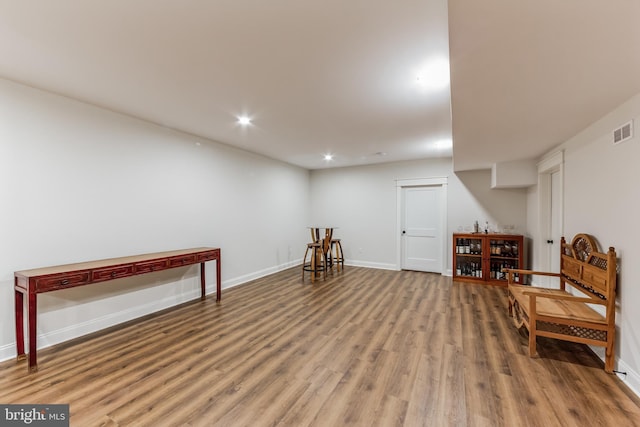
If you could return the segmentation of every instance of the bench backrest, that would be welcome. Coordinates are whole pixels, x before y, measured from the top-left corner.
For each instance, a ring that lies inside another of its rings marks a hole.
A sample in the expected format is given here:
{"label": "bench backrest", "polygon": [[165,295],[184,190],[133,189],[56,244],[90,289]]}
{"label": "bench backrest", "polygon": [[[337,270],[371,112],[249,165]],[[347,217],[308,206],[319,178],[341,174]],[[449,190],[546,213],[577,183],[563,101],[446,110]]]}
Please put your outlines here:
{"label": "bench backrest", "polygon": [[563,237],[561,243],[561,287],[565,289],[565,282],[596,300],[600,300],[601,304],[606,305],[608,310],[614,311],[615,306],[617,262],[614,248],[610,247],[607,253],[599,252],[595,241],[589,234],[576,234],[571,243],[567,243]]}

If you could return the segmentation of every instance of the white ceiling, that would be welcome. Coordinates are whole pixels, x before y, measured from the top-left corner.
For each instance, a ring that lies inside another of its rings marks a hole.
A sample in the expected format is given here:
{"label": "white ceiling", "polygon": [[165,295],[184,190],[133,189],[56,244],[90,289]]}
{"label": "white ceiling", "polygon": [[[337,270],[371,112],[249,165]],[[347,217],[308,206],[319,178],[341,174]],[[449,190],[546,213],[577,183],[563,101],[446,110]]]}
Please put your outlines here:
{"label": "white ceiling", "polygon": [[[535,1],[491,0],[475,1],[453,0],[442,0],[269,0],[110,0],[0,0],[0,76],[311,169],[452,155],[452,150],[441,143],[452,137],[455,170],[485,168],[496,162],[538,157],[640,91],[640,3],[636,0],[539,0]],[[429,89],[416,81],[417,72],[432,60],[451,55],[451,88]],[[253,125],[244,129],[236,123],[237,115],[252,116]],[[329,163],[322,158],[327,152],[336,155]]]}

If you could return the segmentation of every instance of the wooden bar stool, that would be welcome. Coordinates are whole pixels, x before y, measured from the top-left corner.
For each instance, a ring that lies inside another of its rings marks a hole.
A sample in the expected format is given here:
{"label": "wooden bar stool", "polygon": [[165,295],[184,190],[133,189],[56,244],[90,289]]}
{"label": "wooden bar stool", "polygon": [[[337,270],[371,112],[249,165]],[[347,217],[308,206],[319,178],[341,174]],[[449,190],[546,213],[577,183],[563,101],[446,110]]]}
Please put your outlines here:
{"label": "wooden bar stool", "polygon": [[329,256],[332,257],[331,267],[333,268],[333,264],[337,266],[337,270],[340,271],[344,268],[344,257],[342,248],[341,243],[341,239],[331,239],[331,246]]}
{"label": "wooden bar stool", "polygon": [[[323,244],[320,242],[315,242],[313,243],[308,243],[303,259],[302,270],[302,278],[304,282],[305,271],[310,272],[311,282],[313,283],[317,275],[321,272],[323,273],[323,279],[326,279],[326,268],[327,264],[326,255],[323,249]],[[307,262],[307,257],[310,251],[311,253],[311,258],[309,262]]]}

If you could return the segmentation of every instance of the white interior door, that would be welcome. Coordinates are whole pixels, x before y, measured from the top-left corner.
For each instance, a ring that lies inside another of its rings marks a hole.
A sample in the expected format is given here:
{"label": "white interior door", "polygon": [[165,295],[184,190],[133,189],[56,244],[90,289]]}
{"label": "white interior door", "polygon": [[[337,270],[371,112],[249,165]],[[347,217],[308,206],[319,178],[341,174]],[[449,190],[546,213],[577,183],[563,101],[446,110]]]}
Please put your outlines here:
{"label": "white interior door", "polygon": [[442,255],[441,208],[441,186],[426,186],[424,187],[402,187],[402,220],[401,224],[402,232],[402,269],[442,273]]}
{"label": "white interior door", "polygon": [[[533,259],[534,263],[531,268],[540,271],[560,272],[560,239],[564,232],[563,221],[563,171],[564,155],[561,150],[545,158],[538,166],[539,214],[539,230],[537,242],[534,241],[537,257]],[[533,276],[531,284],[557,288],[559,279],[548,276]]]}

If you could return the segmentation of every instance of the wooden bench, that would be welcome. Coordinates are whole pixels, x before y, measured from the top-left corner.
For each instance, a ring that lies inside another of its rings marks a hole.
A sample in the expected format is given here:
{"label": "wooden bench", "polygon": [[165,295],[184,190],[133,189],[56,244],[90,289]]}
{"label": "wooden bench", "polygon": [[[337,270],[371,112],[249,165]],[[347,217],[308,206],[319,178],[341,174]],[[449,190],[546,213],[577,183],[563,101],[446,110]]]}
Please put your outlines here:
{"label": "wooden bench", "polygon": [[[505,269],[508,281],[509,313],[513,318],[518,328],[525,327],[529,333],[529,353],[532,358],[536,353],[536,337],[540,336],[605,347],[605,372],[612,373],[614,366],[615,313],[616,281],[616,252],[611,246],[606,254],[599,251],[593,238],[586,234],[577,234],[569,245],[562,237],[561,246],[560,274],[516,269]],[[560,289],[552,289],[516,284],[514,278],[516,274],[523,275],[536,275],[560,277]],[[581,296],[577,296],[567,291],[567,285],[579,291]],[[597,306],[602,306],[599,310],[593,309]]]}

